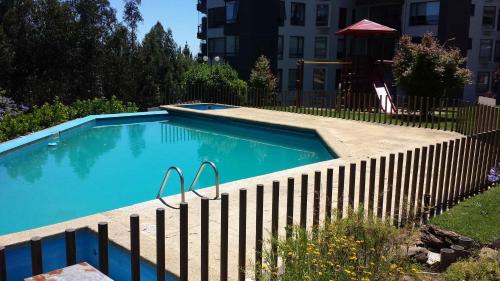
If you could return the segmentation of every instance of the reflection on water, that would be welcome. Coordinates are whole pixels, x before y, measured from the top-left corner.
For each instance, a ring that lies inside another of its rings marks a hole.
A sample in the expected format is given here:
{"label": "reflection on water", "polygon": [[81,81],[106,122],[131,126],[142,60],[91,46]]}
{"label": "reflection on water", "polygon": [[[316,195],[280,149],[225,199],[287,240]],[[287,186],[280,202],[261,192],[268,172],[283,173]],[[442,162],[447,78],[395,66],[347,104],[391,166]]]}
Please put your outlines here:
{"label": "reflection on water", "polygon": [[[70,131],[62,134],[57,146],[49,147],[47,141],[26,147],[0,158],[0,234],[36,227],[154,199],[166,169],[175,165],[183,170],[187,185],[192,181],[202,161],[207,160],[214,162],[219,169],[221,183],[255,176],[333,158],[315,136],[222,122],[171,117],[166,121],[95,127]],[[198,188],[214,185],[213,174],[207,169],[200,178]],[[166,189],[165,195],[179,193],[179,181],[173,176]]]}

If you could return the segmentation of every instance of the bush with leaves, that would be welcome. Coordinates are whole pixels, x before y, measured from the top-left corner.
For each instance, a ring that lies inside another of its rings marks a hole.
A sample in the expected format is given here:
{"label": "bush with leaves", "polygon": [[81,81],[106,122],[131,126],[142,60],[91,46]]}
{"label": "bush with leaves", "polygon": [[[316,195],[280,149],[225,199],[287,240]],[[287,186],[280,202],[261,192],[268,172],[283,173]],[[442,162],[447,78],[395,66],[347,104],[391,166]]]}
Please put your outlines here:
{"label": "bush with leaves", "polygon": [[0,120],[2,120],[5,115],[16,115],[28,111],[28,107],[21,105],[16,104],[15,101],[9,98],[4,96],[5,91],[1,90],[0,91]]}
{"label": "bush with leaves", "polygon": [[457,262],[452,264],[446,271],[444,274],[444,281],[460,281],[464,280],[471,281],[498,281],[500,277],[500,262],[497,260],[490,260],[485,258],[481,258],[477,259],[471,258],[472,259]]}
{"label": "bush with leaves", "polygon": [[272,73],[269,60],[262,54],[257,60],[253,69],[252,70],[250,75],[249,86],[256,89],[265,89],[267,93],[273,93],[276,89],[278,84],[278,80]]}
{"label": "bush with leaves", "polygon": [[462,88],[471,82],[471,71],[464,67],[465,59],[461,54],[459,49],[445,46],[445,44],[441,45],[435,37],[430,33],[426,33],[423,37],[420,43],[413,43],[411,36],[404,36],[400,38],[398,50],[394,58],[393,73],[397,84],[406,94],[414,96],[443,97],[452,90]]}
{"label": "bush with leaves", "polygon": [[5,115],[0,122],[0,142],[53,126],[67,121],[73,119],[95,114],[105,114],[129,112],[134,112],[139,109],[132,103],[124,103],[114,97],[110,99],[102,98],[95,98],[91,100],[78,101],[69,106],[64,105],[57,97],[54,102],[50,104],[46,103],[39,107],[35,106],[30,113],[14,114]]}
{"label": "bush with leaves", "polygon": [[[300,228],[292,228],[290,239],[282,238],[268,244],[276,243],[278,256],[274,256],[271,250],[266,249],[262,280],[317,280],[321,281],[336,280],[340,281],[347,280],[399,280],[406,275],[413,275],[416,269],[411,262],[403,257],[400,248],[403,242],[397,243],[400,238],[399,231],[391,225],[376,218],[366,219],[363,212],[357,212],[344,219],[338,220],[308,233]],[[275,259],[281,260],[281,264],[275,265]]]}

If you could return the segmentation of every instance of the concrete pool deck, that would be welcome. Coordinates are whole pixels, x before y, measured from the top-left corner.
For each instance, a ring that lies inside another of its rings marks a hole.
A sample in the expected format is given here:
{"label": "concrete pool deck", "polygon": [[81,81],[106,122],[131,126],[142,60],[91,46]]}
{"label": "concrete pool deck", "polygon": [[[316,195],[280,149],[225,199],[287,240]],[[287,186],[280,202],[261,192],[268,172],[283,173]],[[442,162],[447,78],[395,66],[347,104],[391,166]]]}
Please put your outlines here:
{"label": "concrete pool deck", "polygon": [[[274,179],[281,182],[280,198],[286,198],[286,178],[295,177],[294,207],[295,205],[294,220],[298,222],[298,208],[300,200],[300,175],[304,173],[309,174],[308,224],[312,223],[313,174],[317,170],[322,171],[321,202],[321,216],[323,216],[325,190],[324,186],[327,167],[335,169],[340,165],[398,152],[461,137],[460,134],[435,130],[386,125],[299,114],[249,108],[235,108],[211,111],[201,111],[170,106],[162,107],[172,113],[194,114],[205,117],[231,119],[235,121],[249,121],[312,130],[316,131],[330,149],[334,150],[340,158],[322,162],[221,185],[221,192],[229,193],[229,280],[237,280],[238,228],[238,219],[239,189],[244,188],[248,189],[247,238],[247,276],[253,275],[251,270],[253,262],[255,241],[255,208],[256,184],[264,184],[264,236],[269,237],[271,222],[271,184]],[[166,224],[166,269],[177,276],[179,272],[179,237],[178,233],[179,211],[164,207],[157,199],[146,202],[57,224],[27,231],[0,236],[0,245],[8,245],[25,241],[34,236],[47,236],[61,232],[68,228],[78,228],[88,226],[96,232],[98,222],[105,221],[109,223],[109,239],[128,249],[130,248],[129,215],[135,213],[140,214],[141,244],[141,256],[154,263],[156,259],[155,209],[161,207],[165,208]],[[200,198],[190,192],[186,197],[189,207],[189,277],[193,280],[199,279],[200,269]],[[210,280],[219,278],[219,259],[220,201],[210,201],[210,276]],[[279,222],[281,234],[285,223],[286,200],[280,200],[280,211]],[[165,201],[174,205],[180,201],[180,195],[165,197]],[[209,197],[213,197],[214,188],[206,188],[198,192]],[[336,206],[335,199],[332,206]]]}

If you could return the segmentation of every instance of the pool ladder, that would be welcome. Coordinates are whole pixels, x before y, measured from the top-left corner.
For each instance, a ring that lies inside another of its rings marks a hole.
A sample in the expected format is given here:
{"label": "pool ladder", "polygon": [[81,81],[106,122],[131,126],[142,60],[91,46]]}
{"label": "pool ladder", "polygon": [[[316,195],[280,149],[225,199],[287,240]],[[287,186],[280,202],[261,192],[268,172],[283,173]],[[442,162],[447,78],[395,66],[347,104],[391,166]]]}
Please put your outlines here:
{"label": "pool ladder", "polygon": [[[175,166],[171,166],[166,172],[160,188],[157,194],[157,198],[165,205],[171,208],[178,209],[178,207],[171,206],[163,200],[162,195],[169,178],[172,171],[175,171],[178,175],[180,179],[181,199],[181,203],[185,203],[185,183],[184,176],[180,168]],[[205,167],[207,165],[211,166],[214,172],[215,178],[216,196],[211,200],[215,200],[219,199],[220,192],[219,183],[219,174],[218,170],[216,166],[213,162],[209,161],[203,161],[199,168],[197,173],[195,177],[188,190],[188,192],[192,191],[195,194],[200,197],[204,197],[193,189]]]}

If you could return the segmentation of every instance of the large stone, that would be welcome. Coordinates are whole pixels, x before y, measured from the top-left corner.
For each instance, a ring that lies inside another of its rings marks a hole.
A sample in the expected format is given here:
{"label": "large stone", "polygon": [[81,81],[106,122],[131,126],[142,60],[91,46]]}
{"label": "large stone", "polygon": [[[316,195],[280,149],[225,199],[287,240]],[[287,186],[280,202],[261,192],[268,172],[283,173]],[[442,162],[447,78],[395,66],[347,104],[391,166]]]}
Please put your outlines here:
{"label": "large stone", "polygon": [[480,249],[479,256],[480,258],[489,260],[493,261],[497,260],[500,261],[500,256],[499,252],[491,248],[487,247],[484,247]]}
{"label": "large stone", "polygon": [[421,263],[426,263],[428,259],[428,255],[429,251],[425,248],[421,247],[414,246],[416,247],[410,247],[408,250],[408,257],[413,258],[418,262]]}
{"label": "large stone", "polygon": [[448,248],[454,244],[458,244],[460,236],[454,232],[441,229],[433,225],[424,225],[419,232],[421,232],[420,239],[425,245],[428,248],[435,250],[439,250],[443,248]]}
{"label": "large stone", "polygon": [[492,244],[492,248],[498,250],[500,250],[500,237],[496,239]]}

